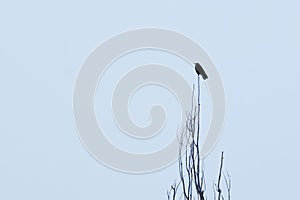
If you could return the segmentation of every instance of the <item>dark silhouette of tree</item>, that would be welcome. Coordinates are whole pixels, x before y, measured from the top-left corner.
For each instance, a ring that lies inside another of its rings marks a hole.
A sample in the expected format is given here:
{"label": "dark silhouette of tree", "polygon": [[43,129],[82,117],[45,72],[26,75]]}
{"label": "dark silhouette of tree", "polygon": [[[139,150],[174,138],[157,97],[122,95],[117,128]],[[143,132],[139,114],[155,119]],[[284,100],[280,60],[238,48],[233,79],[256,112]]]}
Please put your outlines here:
{"label": "dark silhouette of tree", "polygon": [[[192,107],[190,111],[186,113],[186,120],[185,125],[183,129],[178,136],[179,146],[179,152],[178,161],[179,173],[180,181],[172,183],[170,190],[167,191],[168,200],[182,199],[187,200],[207,200],[207,197],[205,193],[206,187],[204,172],[204,160],[200,156],[200,75],[205,81],[208,77],[203,67],[199,63],[195,63],[195,70],[198,76],[198,88],[197,103],[194,107],[194,92],[195,88],[193,85]],[[229,174],[224,175],[223,171],[224,153],[222,151],[217,184],[215,182],[213,187],[214,193],[214,200],[225,200],[225,193],[221,189],[222,174],[223,175],[226,187],[227,200],[230,200],[231,184],[231,180]]]}

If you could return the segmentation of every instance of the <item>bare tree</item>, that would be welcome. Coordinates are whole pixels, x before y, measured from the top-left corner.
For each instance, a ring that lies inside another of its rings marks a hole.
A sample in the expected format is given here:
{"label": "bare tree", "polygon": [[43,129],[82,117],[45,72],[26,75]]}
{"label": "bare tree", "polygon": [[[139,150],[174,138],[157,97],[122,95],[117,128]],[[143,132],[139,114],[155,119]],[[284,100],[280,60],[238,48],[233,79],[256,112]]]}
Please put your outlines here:
{"label": "bare tree", "polygon": [[[178,161],[180,181],[178,183],[174,182],[169,191],[167,192],[168,200],[182,199],[187,200],[207,200],[205,192],[206,186],[204,172],[204,160],[200,156],[200,74],[205,81],[208,77],[204,70],[200,64],[196,63],[195,67],[198,77],[198,84],[197,103],[198,104],[194,105],[194,94],[195,88],[193,85],[192,101],[192,105],[190,111],[186,113],[186,122],[184,127],[178,136],[179,146],[179,152]],[[223,172],[223,167],[224,153],[222,152],[217,184],[214,184],[214,200],[216,200],[216,196],[218,196],[218,200],[225,199],[221,189],[221,179]],[[226,176],[224,175],[225,182],[227,189],[227,199],[230,200],[231,180],[228,171]],[[181,193],[179,192],[179,188],[181,188]]]}

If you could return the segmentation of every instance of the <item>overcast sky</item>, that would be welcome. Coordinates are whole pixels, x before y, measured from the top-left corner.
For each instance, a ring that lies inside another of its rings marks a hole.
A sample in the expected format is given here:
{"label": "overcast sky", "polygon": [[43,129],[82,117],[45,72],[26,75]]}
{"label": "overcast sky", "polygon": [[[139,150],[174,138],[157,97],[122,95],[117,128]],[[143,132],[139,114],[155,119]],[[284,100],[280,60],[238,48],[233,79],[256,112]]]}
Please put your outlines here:
{"label": "overcast sky", "polygon": [[[46,2],[34,0],[24,1],[16,0],[0,2],[0,89],[1,93],[0,108],[0,178],[0,199],[26,199],[30,200],[51,199],[93,200],[100,199],[139,199],[150,200],[166,199],[166,190],[178,176],[176,163],[154,173],[135,175],[117,172],[99,163],[83,147],[76,132],[72,107],[73,87],[82,63],[96,46],[121,32],[142,27],[158,27],[177,31],[191,38],[204,48],[216,66],[222,77],[226,93],[226,119],[222,137],[216,147],[206,160],[208,196],[212,194],[211,190],[212,180],[216,179],[220,152],[225,151],[225,168],[232,176],[232,200],[269,199],[294,199],[298,188],[300,160],[299,151],[300,87],[300,68],[299,61],[300,43],[299,34],[300,4],[298,0],[275,1],[268,0],[235,1],[195,0],[191,1],[163,0],[59,1],[55,0]],[[134,140],[118,131],[113,123],[106,123],[106,129],[115,131],[107,137],[117,146],[128,151],[149,152],[162,148],[174,138],[178,124],[179,108],[175,98],[162,88],[149,87],[136,93],[129,105],[130,112],[134,122],[142,127],[149,123],[148,106],[155,102],[164,105],[167,119],[165,129],[150,141]],[[127,64],[139,64],[151,62],[168,63],[192,85],[196,80],[192,70],[186,70],[185,63],[180,61],[178,57],[154,50],[132,54],[115,64],[105,78],[104,86],[97,91],[96,99],[101,98],[102,93],[109,92],[115,83],[114,72],[122,61]],[[204,133],[210,121],[210,103],[207,88],[203,87],[203,101],[206,106],[203,112]],[[111,113],[101,111],[101,106],[96,104],[96,113],[100,120],[110,120]],[[152,92],[151,99],[147,95]]]}

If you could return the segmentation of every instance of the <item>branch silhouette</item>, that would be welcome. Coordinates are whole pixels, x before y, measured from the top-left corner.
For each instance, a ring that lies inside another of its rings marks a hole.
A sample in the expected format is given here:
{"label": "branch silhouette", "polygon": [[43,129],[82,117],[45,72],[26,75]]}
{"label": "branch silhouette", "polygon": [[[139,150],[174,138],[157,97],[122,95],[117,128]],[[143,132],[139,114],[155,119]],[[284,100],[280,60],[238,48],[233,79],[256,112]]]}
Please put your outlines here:
{"label": "branch silhouette", "polygon": [[[177,137],[179,144],[179,153],[178,160],[179,174],[180,180],[178,183],[174,182],[171,186],[167,193],[168,200],[174,200],[178,199],[191,200],[197,199],[200,200],[207,200],[207,197],[205,193],[206,187],[204,161],[200,156],[200,105],[200,76],[205,81],[208,77],[204,69],[199,63],[195,63],[195,70],[197,74],[198,78],[197,96],[197,103],[198,104],[194,105],[194,100],[195,86],[193,85],[192,99],[192,103],[191,110],[186,113],[186,120],[184,128],[180,132]],[[227,191],[227,200],[230,200],[231,196],[231,179],[228,173],[224,175],[223,171],[224,153],[222,151],[220,164],[219,168],[218,179],[218,183],[213,185],[214,193],[214,200],[216,200],[216,196],[218,196],[218,200],[225,200],[223,193],[221,189],[221,178],[223,173],[223,175]]]}

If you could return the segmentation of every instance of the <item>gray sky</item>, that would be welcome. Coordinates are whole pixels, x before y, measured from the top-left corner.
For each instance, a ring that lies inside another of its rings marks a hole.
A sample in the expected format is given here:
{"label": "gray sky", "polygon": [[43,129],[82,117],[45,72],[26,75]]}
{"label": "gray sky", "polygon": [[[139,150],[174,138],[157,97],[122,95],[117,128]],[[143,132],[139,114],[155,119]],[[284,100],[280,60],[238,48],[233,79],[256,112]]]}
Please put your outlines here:
{"label": "gray sky", "polygon": [[[0,116],[1,121],[0,132],[0,184],[1,190],[0,199],[71,199],[75,200],[92,199],[166,199],[166,191],[174,179],[178,177],[177,164],[151,174],[135,175],[120,173],[104,166],[91,157],[81,144],[77,135],[73,118],[72,103],[73,86],[81,65],[88,55],[97,45],[120,32],[141,27],[156,27],[174,30],[187,35],[202,46],[216,65],[223,79],[226,92],[226,120],[222,136],[218,144],[206,161],[208,195],[214,178],[216,179],[220,152],[225,150],[225,167],[231,174],[233,187],[232,192],[233,199],[293,199],[298,188],[300,158],[298,154],[300,100],[299,77],[300,72],[299,61],[300,42],[299,37],[300,2],[295,0],[279,1],[178,1],[174,0],[160,1],[156,0],[146,1],[129,0],[119,1],[47,1],[17,1],[0,2],[0,89],[1,93]],[[150,141],[136,141],[117,133],[117,129],[110,123],[106,123],[106,130],[116,130],[112,135],[107,136],[114,144],[129,151],[150,152],[163,147],[173,138],[178,124],[178,106],[172,96],[159,88],[154,88],[152,86],[136,94],[130,103],[129,108],[134,122],[144,127],[149,121],[147,110],[152,103],[145,94],[153,91],[154,104],[158,102],[165,106],[167,116],[166,129],[158,136]],[[193,71],[186,71],[184,65],[176,57],[159,52],[138,52],[120,61],[124,63],[157,61],[170,64],[192,84],[196,81],[193,76]],[[206,88],[204,87],[203,101],[206,106],[204,110],[203,130],[207,129],[210,115],[210,103]],[[96,113],[100,120],[110,120],[111,113],[101,111],[101,105],[96,105]],[[114,83],[106,81],[101,91],[97,91],[96,99],[101,98],[101,94],[110,90]],[[118,63],[110,70],[117,69]],[[108,73],[106,79],[114,75]]]}

